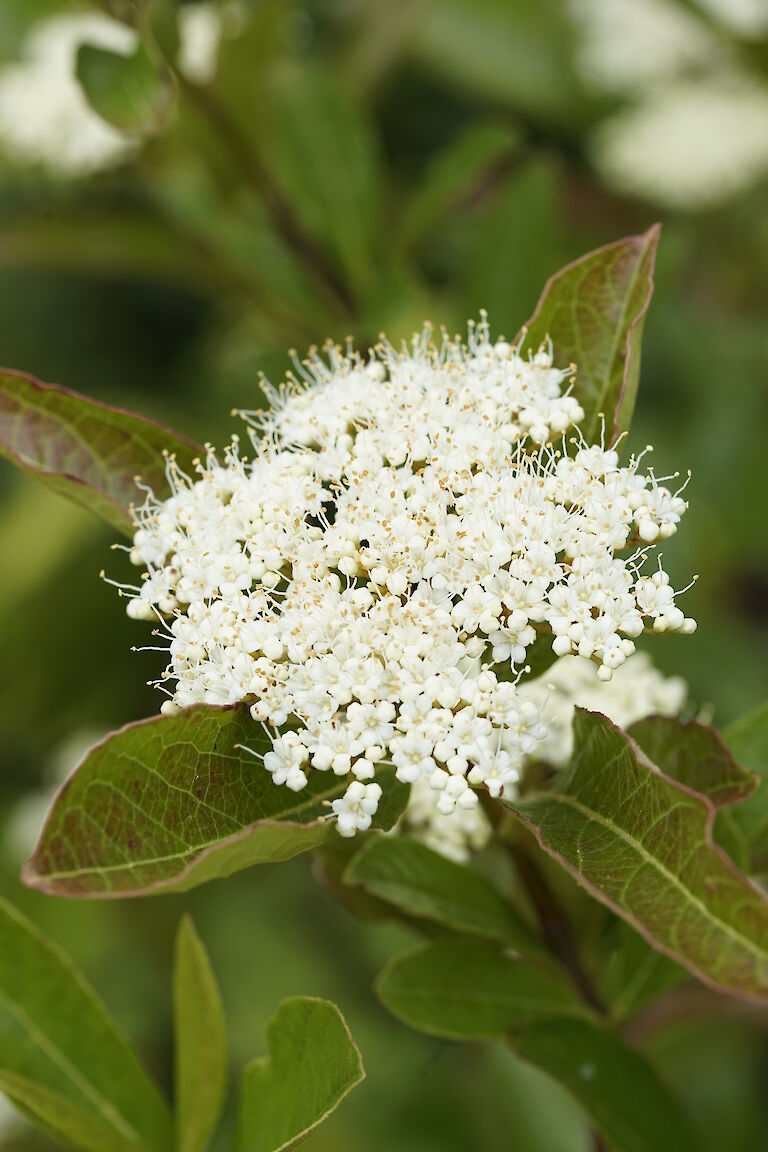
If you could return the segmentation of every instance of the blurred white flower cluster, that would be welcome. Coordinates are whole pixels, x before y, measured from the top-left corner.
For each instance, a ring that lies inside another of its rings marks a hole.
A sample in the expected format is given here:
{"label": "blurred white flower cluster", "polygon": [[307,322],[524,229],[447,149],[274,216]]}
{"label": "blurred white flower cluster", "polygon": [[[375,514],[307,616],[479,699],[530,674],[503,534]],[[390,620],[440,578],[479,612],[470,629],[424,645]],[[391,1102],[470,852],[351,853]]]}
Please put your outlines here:
{"label": "blurred white flower cluster", "polygon": [[[629,104],[598,127],[590,144],[594,163],[608,183],[619,190],[677,210],[713,208],[768,176],[768,86],[745,70],[719,35],[691,9],[683,8],[669,0],[569,0],[580,43],[577,58],[585,83],[598,90],[627,97]],[[768,34],[768,5],[762,0],[701,0],[700,6],[722,24],[747,37]]]}
{"label": "blurred white flower cluster", "polygon": [[[600,681],[594,664],[578,656],[569,656],[557,661],[545,675],[518,687],[519,696],[530,701],[539,709],[548,732],[539,743],[534,754],[536,758],[558,768],[566,766],[570,759],[573,745],[572,726],[576,706],[603,713],[622,728],[651,715],[678,716],[687,700],[687,685],[680,677],[664,677],[653,665],[647,652],[636,652],[618,669],[610,681]],[[420,780],[413,786],[401,827],[444,856],[462,863],[487,844],[491,835],[490,823],[480,806],[468,811],[457,809],[452,814],[441,814],[435,807],[428,781]]]}
{"label": "blurred white flower cluster", "polygon": [[19,63],[4,65],[0,71],[0,147],[16,162],[42,165],[58,176],[85,174],[119,163],[132,154],[136,142],[107,123],[90,108],[75,75],[75,63],[79,45],[86,43],[127,56],[135,50],[137,43],[135,31],[99,13],[56,15],[36,25],[25,44],[25,58]]}
{"label": "blurred white flower cluster", "polygon": [[169,696],[164,711],[196,703],[250,702],[253,719],[267,727],[273,747],[263,759],[275,782],[300,791],[312,769],[348,778],[347,794],[333,805],[343,835],[369,827],[381,792],[373,778],[377,764],[391,762],[401,782],[428,781],[437,811],[472,810],[481,786],[496,796],[518,780],[521,763],[547,736],[539,701],[516,686],[530,646],[542,632],[559,658],[574,653],[590,660],[603,681],[624,664],[642,630],[692,632],[661,563],[647,563],[656,542],[672,535],[687,504],[642,466],[642,456],[620,466],[617,451],[585,444],[575,427],[584,413],[571,391],[571,371],[555,367],[546,348],[526,356],[503,340],[491,344],[485,319],[463,343],[446,337],[435,343],[428,328],[400,351],[382,342],[366,361],[350,349],[311,355],[279,391],[266,386],[273,402],[269,412],[249,413],[254,459],[242,456],[237,438],[220,462],[211,449],[194,479],[168,461],[173,496],[161,503],[150,494],[139,513],[131,560],[146,569],[141,587],[129,588],[131,617],[161,620],[171,659],[161,682]]}
{"label": "blurred white flower cluster", "polygon": [[8,1098],[0,1091],[0,1147],[7,1141],[17,1136],[21,1136],[27,1126],[26,1122]]}
{"label": "blurred white flower cluster", "polygon": [[[138,47],[138,34],[131,28],[101,13],[75,13],[59,14],[35,24],[24,45],[23,60],[0,67],[0,149],[17,163],[39,165],[61,178],[85,175],[116,165],[131,157],[139,146],[136,139],[105,122],[89,105],[75,74],[78,48],[85,43],[129,57]],[[209,2],[187,5],[180,9],[178,66],[190,80],[207,83],[214,74],[222,34],[236,34],[242,20],[241,5],[235,0],[222,6]]]}

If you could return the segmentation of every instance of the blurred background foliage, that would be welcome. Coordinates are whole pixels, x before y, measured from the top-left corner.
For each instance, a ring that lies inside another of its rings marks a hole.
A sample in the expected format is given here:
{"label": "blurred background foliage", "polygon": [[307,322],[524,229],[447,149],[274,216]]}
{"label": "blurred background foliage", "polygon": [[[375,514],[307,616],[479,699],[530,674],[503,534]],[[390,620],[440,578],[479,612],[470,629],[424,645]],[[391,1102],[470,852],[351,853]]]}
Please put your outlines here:
{"label": "blurred background foliage", "polygon": [[[700,621],[694,638],[665,637],[652,646],[657,664],[688,679],[692,703],[724,723],[768,695],[768,534],[765,530],[768,318],[768,3],[758,0],[228,0],[220,4],[116,1],[90,7],[52,0],[1,0],[0,5],[0,362],[165,420],[191,437],[222,443],[232,429],[231,408],[259,406],[258,369],[277,382],[288,364],[287,350],[351,335],[365,346],[383,329],[398,341],[429,319],[456,332],[484,306],[496,331],[513,337],[533,308],[546,276],[585,250],[664,221],[632,446],[655,443],[658,473],[691,467],[690,512],[664,559],[678,584],[700,571],[684,607]],[[263,1029],[281,997],[296,993],[328,996],[339,1003],[364,1054],[369,1080],[306,1145],[314,1149],[417,1152],[449,1149],[586,1152],[590,1136],[579,1110],[554,1085],[501,1049],[451,1045],[409,1033],[379,1009],[369,989],[373,974],[408,934],[387,924],[360,926],[310,879],[307,859],[254,871],[190,895],[121,905],[67,904],[22,891],[17,867],[32,845],[52,785],[97,735],[158,708],[146,681],[158,670],[151,657],[128,652],[145,637],[97,575],[103,566],[120,575],[105,526],[4,466],[0,472],[0,749],[0,887],[82,964],[162,1080],[170,1075],[169,973],[173,934],[182,907],[192,910],[223,986],[237,1065],[264,1049]],[[712,1152],[768,1150],[768,1045],[760,1024],[739,1015],[649,1029],[646,1038],[660,1066],[693,1107]],[[43,1152],[44,1138],[0,1118],[0,1148]],[[74,68],[94,105],[114,127],[87,107]]]}

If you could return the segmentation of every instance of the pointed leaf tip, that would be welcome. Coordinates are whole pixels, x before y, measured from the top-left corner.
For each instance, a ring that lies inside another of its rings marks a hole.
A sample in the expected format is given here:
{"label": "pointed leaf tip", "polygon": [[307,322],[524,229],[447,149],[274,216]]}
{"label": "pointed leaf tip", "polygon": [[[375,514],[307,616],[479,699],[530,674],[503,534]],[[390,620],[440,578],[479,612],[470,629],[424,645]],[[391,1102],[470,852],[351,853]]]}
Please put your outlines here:
{"label": "pointed leaf tip", "polygon": [[612,443],[629,428],[638,389],[643,324],[653,293],[653,275],[661,225],[656,223],[644,233],[627,237],[594,250],[555,273],[547,282],[532,317],[518,335],[535,348],[548,338],[552,340],[555,363],[560,366],[577,365],[573,393],[586,412],[580,428],[590,443],[599,437],[603,417],[606,422],[607,440]]}

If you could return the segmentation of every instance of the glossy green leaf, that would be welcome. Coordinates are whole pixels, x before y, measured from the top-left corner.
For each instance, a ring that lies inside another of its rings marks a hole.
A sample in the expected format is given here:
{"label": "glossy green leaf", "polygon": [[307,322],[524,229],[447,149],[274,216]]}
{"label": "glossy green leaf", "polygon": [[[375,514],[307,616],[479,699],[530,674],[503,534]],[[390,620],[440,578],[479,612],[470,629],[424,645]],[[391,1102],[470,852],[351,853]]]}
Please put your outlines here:
{"label": "glossy green leaf", "polygon": [[710,800],[663,775],[627,736],[602,715],[577,709],[574,724],[575,749],[571,765],[559,775],[552,791],[531,793],[509,805],[534,832],[541,846],[579,880],[595,896],[640,931],[652,945],[673,958],[715,989],[768,1002],[768,901],[712,842],[712,825],[716,809]]}
{"label": "glossy green leaf", "polygon": [[176,1091],[175,1100],[176,1141],[175,1152],[206,1152],[220,1114],[225,1092],[227,1059],[225,1019],[219,991],[207,954],[190,917],[186,916],[181,922],[176,938],[174,978],[175,1070]]}
{"label": "glossy green leaf", "polygon": [[469,197],[505,163],[509,162],[519,150],[523,139],[520,132],[506,124],[494,121],[479,121],[463,131],[444,149],[434,156],[405,209],[400,227],[400,241],[405,247],[416,243],[427,233],[439,225],[443,216],[459,203]]}
{"label": "glossy green leaf", "polygon": [[[73,1140],[77,1132],[80,1147],[160,1152],[171,1149],[171,1118],[160,1093],[108,1016],[101,1002],[68,960],[8,903],[0,900],[0,1068],[3,1079],[0,1089],[65,1139]],[[94,1143],[84,1144],[86,1127],[94,1134]],[[99,1136],[106,1137],[100,1146],[95,1141]]]}
{"label": "glossy green leaf", "polygon": [[480,874],[469,867],[450,861],[417,841],[400,836],[392,838],[374,837],[354,856],[344,874],[345,883],[359,886],[372,895],[393,905],[408,915],[429,920],[450,929],[504,941],[522,952],[541,951],[533,934],[514,909]]}
{"label": "glossy green leaf", "polygon": [[584,1020],[564,1019],[538,1022],[524,1030],[511,1041],[519,1055],[543,1070],[568,1089],[589,1112],[603,1135],[619,1152],[699,1152],[701,1145],[691,1122],[680,1105],[644,1057],[598,1027]]}
{"label": "glossy green leaf", "polygon": [[644,234],[629,237],[596,250],[568,265],[551,277],[545,286],[535,311],[525,328],[527,347],[536,348],[548,337],[552,340],[556,365],[577,364],[574,393],[586,411],[580,427],[589,442],[600,437],[601,413],[605,415],[607,441],[611,442],[630,425],[638,387],[643,323],[653,293],[653,273],[660,229],[656,224]]}
{"label": "glossy green leaf", "polygon": [[158,423],[113,406],[99,403],[66,388],[41,382],[24,373],[0,370],[0,454],[60,493],[89,508],[126,535],[132,535],[133,526],[129,510],[132,503],[143,498],[135,483],[137,475],[160,495],[167,490],[164,450],[175,454],[182,468],[191,468],[193,459],[204,450]]}
{"label": "glossy green leaf", "polygon": [[245,1070],[242,1082],[237,1144],[237,1152],[281,1152],[297,1145],[335,1110],[344,1098],[365,1076],[361,1056],[337,1007],[329,1001],[307,997],[297,997],[283,1001],[267,1029],[269,1056],[256,1059]]}
{"label": "glossy green leaf", "polygon": [[[344,793],[347,781],[330,773],[311,772],[308,787],[297,793],[275,785],[259,760],[245,749],[268,751],[267,739],[246,708],[199,705],[173,715],[159,716],[124,727],[93,748],[57,795],[35,854],[23,872],[26,884],[51,893],[73,897],[113,898],[187,889],[256,864],[284,860],[321,844],[332,829],[327,803]],[[382,769],[380,779],[386,778],[385,793],[376,819],[383,828],[398,819],[409,790],[392,779],[392,769]]]}
{"label": "glossy green leaf", "polygon": [[462,937],[448,937],[410,952],[390,962],[377,979],[376,991],[385,1006],[403,1022],[420,1031],[456,1039],[492,1039],[536,1019],[570,1014],[581,1015],[586,1012],[565,978],[557,969],[541,960],[522,959],[492,942]]}
{"label": "glossy green leaf", "polygon": [[733,817],[750,844],[755,844],[768,834],[768,700],[730,725],[723,731],[723,738],[736,759],[747,769],[757,774],[759,785],[754,794],[744,803],[734,810]]}
{"label": "glossy green leaf", "polygon": [[153,59],[145,46],[140,45],[128,56],[84,42],[77,51],[76,74],[87,99],[94,111],[117,129],[137,135],[151,135],[161,127],[172,106],[175,90],[171,71],[159,60]]}

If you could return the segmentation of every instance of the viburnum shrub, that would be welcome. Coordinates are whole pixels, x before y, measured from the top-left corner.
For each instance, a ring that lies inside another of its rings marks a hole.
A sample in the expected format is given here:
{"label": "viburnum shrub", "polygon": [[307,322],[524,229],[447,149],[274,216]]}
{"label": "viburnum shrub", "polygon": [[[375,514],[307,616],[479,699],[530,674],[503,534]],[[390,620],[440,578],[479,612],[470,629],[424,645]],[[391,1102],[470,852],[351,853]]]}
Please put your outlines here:
{"label": "viburnum shrub", "polygon": [[[639,1012],[692,976],[721,994],[768,1002],[768,905],[748,876],[768,801],[754,774],[768,743],[765,709],[720,733],[693,718],[684,681],[655,670],[649,653],[663,635],[695,630],[661,555],[685,513],[688,477],[659,474],[629,434],[658,229],[590,253],[549,280],[534,315],[512,340],[497,334],[484,314],[461,339],[427,326],[401,347],[382,339],[369,350],[331,343],[299,360],[279,388],[261,380],[266,406],[241,411],[246,426],[222,452],[194,445],[157,424],[10,371],[0,381],[2,450],[28,472],[100,513],[131,539],[122,546],[139,576],[112,560],[107,572],[146,637],[137,647],[165,652],[160,715],[123,728],[92,748],[57,796],[23,879],[58,896],[114,898],[188,888],[252,865],[315,850],[318,876],[358,915],[399,917],[426,939],[387,966],[376,984],[382,1002],[409,1026],[456,1040],[503,1040],[566,1086],[589,1111],[601,1141],[628,1152],[698,1149],[695,1123],[621,1031]],[[359,1056],[334,1005],[299,999],[283,1004],[270,1032],[271,1060],[248,1069],[242,1085],[240,1148],[287,1149],[325,1116],[363,1075]],[[122,1049],[80,983],[77,994],[104,1064],[85,1070],[96,1086],[81,1099],[46,1078],[45,1052],[27,1066],[0,1037],[0,1089],[60,1138],[85,1148],[170,1148],[166,1108],[153,1086]],[[204,1149],[216,1124],[223,1093],[224,1029],[214,977],[190,923],[180,930],[175,987],[177,1030],[177,1148]],[[48,983],[53,1014],[73,977],[62,960],[8,907],[0,923],[0,991],[11,987],[29,1018],[34,994],[12,974],[28,964]],[[581,938],[585,903],[573,900],[558,865],[607,908],[597,937]]]}

